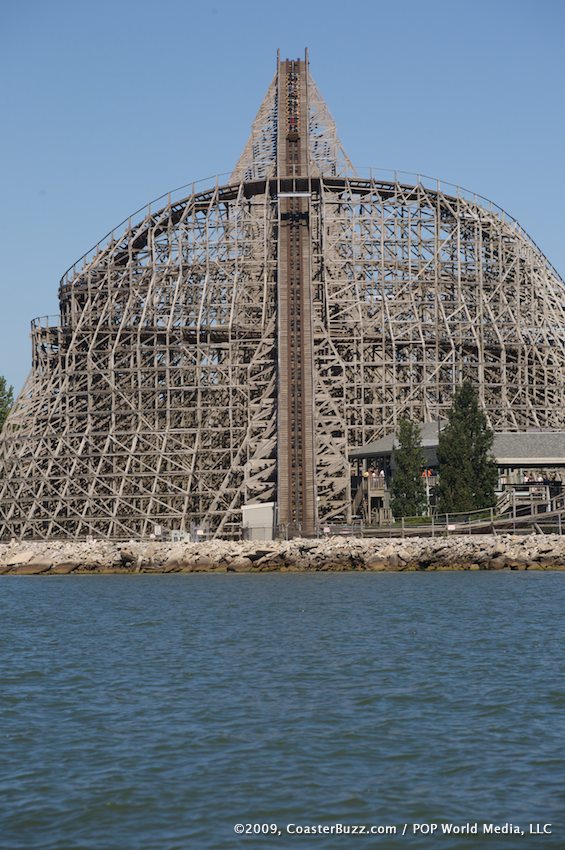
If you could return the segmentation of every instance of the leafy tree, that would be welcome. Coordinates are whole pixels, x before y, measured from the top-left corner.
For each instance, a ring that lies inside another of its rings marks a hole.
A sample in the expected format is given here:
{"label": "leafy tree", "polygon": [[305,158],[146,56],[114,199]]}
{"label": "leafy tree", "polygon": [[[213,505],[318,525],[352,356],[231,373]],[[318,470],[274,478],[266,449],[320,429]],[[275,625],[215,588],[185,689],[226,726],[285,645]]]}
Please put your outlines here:
{"label": "leafy tree", "polygon": [[498,475],[496,462],[491,452],[494,434],[488,426],[486,417],[479,407],[477,394],[472,384],[466,381],[459,387],[454,396],[452,407],[448,415],[448,424],[439,435],[438,454],[439,469],[438,508],[441,513],[469,511],[489,507],[495,504],[495,489]]}
{"label": "leafy tree", "polygon": [[404,418],[399,420],[399,427],[397,435],[398,447],[395,446],[393,453],[394,473],[391,484],[391,508],[394,516],[413,516],[420,515],[425,507],[426,497],[424,482],[422,478],[422,469],[424,462],[421,447],[421,433],[419,425]]}
{"label": "leafy tree", "polygon": [[6,380],[3,376],[0,376],[0,432],[4,425],[4,423],[13,404],[13,386],[7,387]]}

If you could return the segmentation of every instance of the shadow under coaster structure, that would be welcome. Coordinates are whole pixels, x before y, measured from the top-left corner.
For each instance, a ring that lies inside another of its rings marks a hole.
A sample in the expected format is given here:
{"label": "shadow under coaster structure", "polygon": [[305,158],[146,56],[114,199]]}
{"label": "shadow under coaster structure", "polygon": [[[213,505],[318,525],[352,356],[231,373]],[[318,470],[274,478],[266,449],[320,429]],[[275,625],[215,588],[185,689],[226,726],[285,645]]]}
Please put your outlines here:
{"label": "shadow under coaster structure", "polygon": [[468,193],[425,178],[355,172],[339,141],[334,122],[310,75],[307,59],[280,61],[232,176],[182,190],[133,216],[69,270],[59,285],[60,317],[32,322],[33,369],[5,425],[0,453],[0,536],[42,538],[94,535],[124,538],[151,533],[157,523],[165,530],[199,526],[220,537],[239,534],[243,505],[276,502],[278,523],[291,533],[313,534],[318,523],[351,515],[349,451],[392,431],[401,415],[428,422],[444,417],[456,387],[467,378],[478,387],[481,403],[494,430],[565,427],[565,284],[520,226],[495,205]]}

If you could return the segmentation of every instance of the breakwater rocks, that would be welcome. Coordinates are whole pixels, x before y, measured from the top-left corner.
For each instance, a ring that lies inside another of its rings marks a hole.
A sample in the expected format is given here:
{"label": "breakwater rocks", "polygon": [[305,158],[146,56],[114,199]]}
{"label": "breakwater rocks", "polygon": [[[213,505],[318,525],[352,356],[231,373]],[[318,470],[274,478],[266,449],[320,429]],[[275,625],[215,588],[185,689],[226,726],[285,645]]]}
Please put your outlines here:
{"label": "breakwater rocks", "polygon": [[175,544],[152,542],[115,543],[102,541],[88,542],[15,542],[0,545],[0,575],[51,575],[109,573],[158,573],[304,571],[389,571],[565,569],[565,538],[556,535],[504,536],[452,536],[448,538],[368,539],[334,537],[317,540],[296,539],[282,542],[237,542],[215,541]]}

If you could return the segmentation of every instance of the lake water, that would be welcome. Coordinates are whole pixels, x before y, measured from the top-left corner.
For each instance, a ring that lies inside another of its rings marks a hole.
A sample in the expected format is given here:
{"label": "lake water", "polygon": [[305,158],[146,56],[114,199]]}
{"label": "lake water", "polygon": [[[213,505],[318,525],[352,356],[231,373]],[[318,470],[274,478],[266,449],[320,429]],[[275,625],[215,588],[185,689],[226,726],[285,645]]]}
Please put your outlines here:
{"label": "lake water", "polygon": [[[420,850],[490,847],[497,850],[565,848],[565,702],[563,632],[565,573],[409,573],[16,577],[0,578],[0,847],[4,850],[191,850],[281,848]],[[336,824],[397,828],[397,835],[299,833],[299,827]],[[415,824],[477,824],[477,835],[413,834]],[[275,824],[278,835],[234,834],[234,824]],[[484,824],[518,826],[526,835],[482,834]],[[530,825],[550,823],[551,834],[529,834]]]}

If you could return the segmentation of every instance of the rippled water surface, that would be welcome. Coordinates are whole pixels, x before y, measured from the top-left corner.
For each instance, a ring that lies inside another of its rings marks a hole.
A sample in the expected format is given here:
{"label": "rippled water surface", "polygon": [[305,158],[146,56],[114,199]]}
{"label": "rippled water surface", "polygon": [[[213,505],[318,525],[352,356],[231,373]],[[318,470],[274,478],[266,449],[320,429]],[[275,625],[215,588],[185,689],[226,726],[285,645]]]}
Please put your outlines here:
{"label": "rippled water surface", "polygon": [[[0,848],[12,850],[207,850],[214,848],[407,848],[491,848],[565,848],[565,766],[563,621],[565,573],[451,573],[423,574],[318,574],[13,577],[0,578]],[[287,834],[286,824],[397,826],[397,836]],[[478,836],[414,836],[412,823],[478,823]],[[276,824],[281,836],[235,835],[234,824]],[[519,825],[526,836],[481,835],[483,823]],[[530,824],[552,823],[550,836],[528,835]]]}

